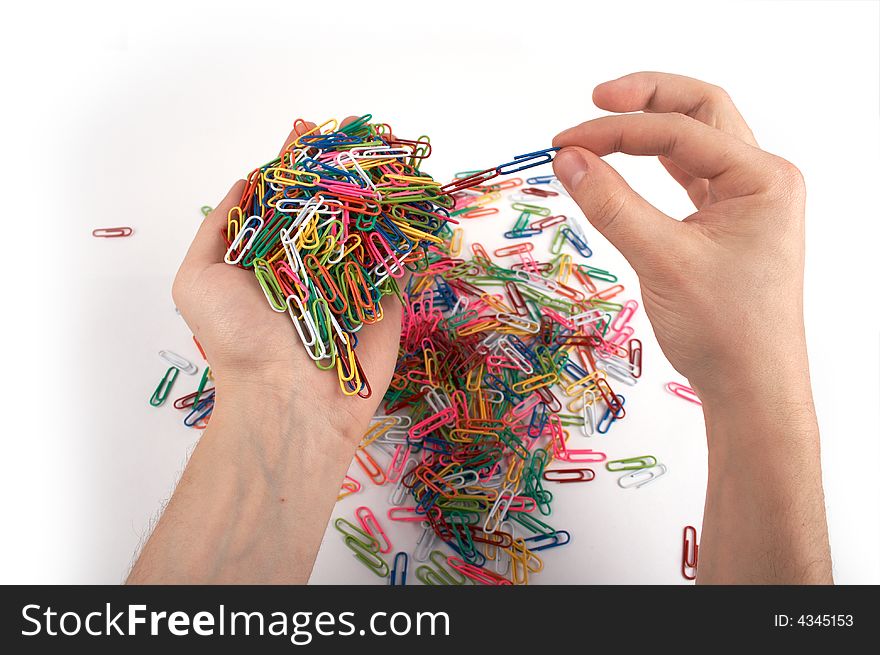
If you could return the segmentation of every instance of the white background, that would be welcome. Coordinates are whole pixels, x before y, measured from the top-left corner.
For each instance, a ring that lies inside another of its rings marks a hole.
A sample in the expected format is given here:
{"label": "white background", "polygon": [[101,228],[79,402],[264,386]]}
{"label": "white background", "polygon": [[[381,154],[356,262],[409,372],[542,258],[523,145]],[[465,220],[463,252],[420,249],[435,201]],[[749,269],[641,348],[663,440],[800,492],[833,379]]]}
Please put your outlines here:
{"label": "white background", "polygon": [[[878,79],[878,5],[873,2],[630,3],[550,2],[338,2],[315,4],[283,2],[20,3],[4,10],[2,136],[0,143],[5,217],[2,412],[0,582],[116,583],[123,580],[136,548],[170,491],[198,434],[183,427],[179,411],[147,403],[165,367],[155,353],[164,348],[198,359],[187,329],[172,307],[169,285],[206,204],[216,203],[233,181],[272,155],[298,115],[314,120],[371,112],[404,136],[431,135],[435,154],[424,168],[442,179],[457,170],[485,167],[544,146],[561,129],[600,114],[589,101],[593,85],[637,69],[676,72],[719,83],[731,93],[763,147],[800,165],[808,183],[807,321],[836,580],[845,583],[880,583],[880,492],[875,467],[880,458],[880,366],[877,289]],[[669,475],[644,489],[622,491],[608,473],[585,485],[557,485],[552,524],[573,533],[571,545],[547,553],[545,570],[534,582],[677,583],[682,525],[700,525],[706,470],[700,409],[664,393],[663,383],[674,378],[640,314],[636,328],[645,343],[645,378],[628,396],[627,417],[602,443],[611,457],[653,453],[669,466]],[[685,196],[654,160],[611,157],[637,190],[671,214],[683,216],[691,211]],[[314,571],[313,582],[380,582],[354,560],[331,529]],[[595,263],[618,272],[634,295],[636,284],[626,263],[589,227]],[[385,488],[341,501],[336,513],[349,517],[364,503],[384,514]],[[99,240],[89,236],[93,227],[134,226],[131,239]],[[395,546],[412,545],[416,531],[393,528]],[[501,229],[485,222],[470,234],[488,240]],[[173,396],[192,390],[198,380],[180,375]]]}

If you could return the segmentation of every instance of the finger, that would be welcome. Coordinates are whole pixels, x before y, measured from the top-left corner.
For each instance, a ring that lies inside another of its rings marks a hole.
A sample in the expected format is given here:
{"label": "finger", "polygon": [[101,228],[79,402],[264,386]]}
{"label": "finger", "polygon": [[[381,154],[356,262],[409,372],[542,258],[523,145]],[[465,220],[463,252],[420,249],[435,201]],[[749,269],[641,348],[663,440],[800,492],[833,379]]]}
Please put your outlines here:
{"label": "finger", "polygon": [[245,180],[239,180],[232,187],[218,206],[207,215],[196,234],[184,259],[181,270],[200,270],[212,264],[221,262],[227,250],[227,246],[222,236],[222,230],[226,228],[228,211],[239,202],[245,186]]}
{"label": "finger", "polygon": [[614,169],[594,153],[579,147],[567,146],[556,154],[553,164],[554,172],[589,220],[630,262],[637,272],[650,263],[650,259],[677,223],[654,207],[632,189]]}
{"label": "finger", "polygon": [[686,173],[670,160],[663,156],[659,156],[658,159],[673,179],[679,183],[686,191],[691,200],[697,208],[701,207],[708,199],[708,182],[703,179],[694,177]]}
{"label": "finger", "polygon": [[340,124],[340,129],[345,127],[351,123],[359,119],[361,117],[351,115],[342,120]]}
{"label": "finger", "polygon": [[709,180],[713,195],[722,198],[755,194],[769,183],[756,164],[772,156],[729,135],[682,114],[665,114],[632,114],[604,117],[590,121],[560,133],[553,140],[553,146],[580,146],[602,157],[615,151],[633,155],[664,155],[686,173],[694,177]]}
{"label": "finger", "polygon": [[305,121],[301,119],[297,119],[294,123],[294,127],[286,138],[279,152],[280,157],[296,139],[310,130],[315,128],[316,124],[309,121]]}
{"label": "finger", "polygon": [[594,103],[600,108],[614,112],[628,112],[643,111],[653,113],[681,113],[729,134],[753,146],[757,146],[753,133],[727,93],[720,87],[690,77],[654,72],[640,72],[598,85],[593,92]]}

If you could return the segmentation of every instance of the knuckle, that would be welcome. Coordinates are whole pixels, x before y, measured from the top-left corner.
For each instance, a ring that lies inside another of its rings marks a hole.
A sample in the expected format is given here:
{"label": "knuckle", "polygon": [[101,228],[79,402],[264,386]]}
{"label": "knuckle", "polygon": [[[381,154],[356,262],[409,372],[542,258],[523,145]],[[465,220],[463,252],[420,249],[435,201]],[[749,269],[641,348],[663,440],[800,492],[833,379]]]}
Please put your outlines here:
{"label": "knuckle", "polygon": [[773,174],[776,187],[790,196],[799,197],[805,195],[805,181],[802,173],[799,168],[792,163],[780,157],[774,157],[773,166]]}
{"label": "knuckle", "polygon": [[716,85],[709,85],[706,92],[707,99],[713,104],[721,106],[732,104],[732,99],[725,89]]}

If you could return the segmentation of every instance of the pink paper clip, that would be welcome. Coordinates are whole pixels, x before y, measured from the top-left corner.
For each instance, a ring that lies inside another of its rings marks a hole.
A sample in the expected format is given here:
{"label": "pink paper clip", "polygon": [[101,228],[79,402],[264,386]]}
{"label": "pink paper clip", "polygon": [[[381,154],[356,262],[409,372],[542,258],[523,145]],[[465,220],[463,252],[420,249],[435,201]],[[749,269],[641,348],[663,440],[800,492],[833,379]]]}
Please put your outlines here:
{"label": "pink paper clip", "polygon": [[341,487],[337,500],[340,500],[361,490],[362,486],[359,481],[346,475]]}
{"label": "pink paper clip", "polygon": [[[621,332],[628,324],[632,319],[639,306],[638,302],[634,300],[629,300],[624,303],[622,308],[613,322],[610,328],[612,332]],[[629,334],[633,334],[631,330]]]}
{"label": "pink paper clip", "polygon": [[607,457],[605,453],[588,449],[566,449],[563,454],[557,455],[557,459],[571,463],[597,463],[605,461]]}
{"label": "pink paper clip", "polygon": [[447,408],[424,419],[410,428],[408,434],[411,440],[416,441],[421,441],[426,435],[443,426],[455,422],[456,418],[456,411],[452,408]]}
{"label": "pink paper clip", "polygon": [[357,508],[355,514],[364,530],[381,544],[385,545],[379,548],[381,553],[389,553],[393,549],[390,540],[373,513],[367,506],[362,506]]}
{"label": "pink paper clip", "polygon": [[503,585],[512,585],[512,582],[498,574],[489,571],[482,567],[467,563],[455,556],[449,556],[446,561],[450,566],[465,576],[481,584],[494,586]]}
{"label": "pink paper clip", "polygon": [[387,481],[393,483],[399,480],[403,473],[411,451],[412,446],[408,444],[399,444],[395,449],[394,454],[385,475]]}
{"label": "pink paper clip", "polygon": [[388,510],[387,515],[390,520],[404,522],[421,522],[427,520],[426,514],[417,512],[417,508],[413,507],[393,507]]}
{"label": "pink paper clip", "polygon": [[694,404],[703,405],[693,389],[686,385],[676,382],[670,382],[666,384],[666,390],[675,395]]}

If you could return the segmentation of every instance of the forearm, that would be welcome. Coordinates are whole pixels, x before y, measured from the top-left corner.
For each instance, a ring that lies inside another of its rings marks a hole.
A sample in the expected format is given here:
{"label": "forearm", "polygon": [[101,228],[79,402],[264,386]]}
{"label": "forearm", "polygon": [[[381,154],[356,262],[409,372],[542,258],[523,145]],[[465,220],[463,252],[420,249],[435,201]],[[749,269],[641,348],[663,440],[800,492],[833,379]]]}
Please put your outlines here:
{"label": "forearm", "polygon": [[740,392],[723,398],[710,396],[704,402],[709,450],[709,477],[699,557],[698,583],[820,584],[832,582],[831,567],[821,475],[819,436],[804,355],[777,361],[744,384]]}
{"label": "forearm", "polygon": [[306,583],[355,446],[329,427],[315,407],[310,412],[295,406],[289,394],[274,393],[266,388],[218,389],[216,409],[210,425],[196,448],[172,498],[129,576],[128,583]]}

